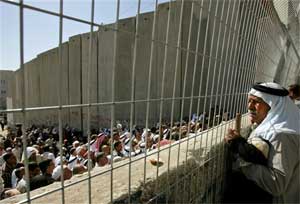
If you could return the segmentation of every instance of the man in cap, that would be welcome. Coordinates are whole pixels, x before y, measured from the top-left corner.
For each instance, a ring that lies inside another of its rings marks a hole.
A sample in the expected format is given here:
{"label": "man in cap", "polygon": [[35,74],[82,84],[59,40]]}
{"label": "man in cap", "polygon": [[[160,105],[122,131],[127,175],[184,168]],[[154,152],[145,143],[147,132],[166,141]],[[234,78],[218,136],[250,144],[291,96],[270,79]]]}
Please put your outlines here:
{"label": "man in cap", "polygon": [[[300,203],[300,198],[299,194],[300,188],[299,179],[300,169],[299,165],[300,161],[299,155],[300,133],[300,111],[288,96],[288,91],[276,83],[261,83],[255,84],[249,92],[248,101],[248,105],[250,121],[254,126],[247,137],[247,144],[242,140],[236,130],[230,129],[225,137],[226,143],[236,143],[238,146],[239,153],[235,164],[237,168],[246,179],[248,183],[252,187],[246,186],[232,186],[236,188],[235,196],[245,200],[230,200],[230,202],[255,202],[259,203],[263,202],[284,203]],[[267,161],[265,165],[252,162],[247,162],[246,153],[239,150],[247,150],[246,146],[254,140],[259,140],[262,142],[254,144],[266,157]],[[266,192],[258,191],[252,191],[257,187]],[[256,194],[252,192],[260,192],[260,196]],[[270,202],[268,194],[272,196]],[[242,191],[243,187],[247,190]]]}

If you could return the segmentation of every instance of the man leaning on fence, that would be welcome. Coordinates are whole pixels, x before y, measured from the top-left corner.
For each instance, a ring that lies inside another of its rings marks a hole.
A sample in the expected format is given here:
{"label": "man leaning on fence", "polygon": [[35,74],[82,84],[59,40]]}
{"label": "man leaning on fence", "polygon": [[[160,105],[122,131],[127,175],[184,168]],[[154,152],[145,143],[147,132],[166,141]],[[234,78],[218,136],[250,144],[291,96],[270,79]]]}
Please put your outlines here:
{"label": "man leaning on fence", "polygon": [[[248,95],[248,101],[249,117],[253,127],[244,140],[235,130],[230,129],[224,139],[229,145],[234,143],[237,148],[234,152],[235,161],[232,165],[239,174],[232,174],[230,185],[225,191],[225,202],[252,203],[261,203],[265,202],[282,203],[300,203],[300,176],[299,162],[300,160],[299,154],[300,132],[300,111],[288,96],[288,91],[276,83],[268,82],[270,83],[258,83],[253,86]],[[258,150],[264,157],[259,158]],[[266,162],[259,162],[264,159],[265,157]]]}

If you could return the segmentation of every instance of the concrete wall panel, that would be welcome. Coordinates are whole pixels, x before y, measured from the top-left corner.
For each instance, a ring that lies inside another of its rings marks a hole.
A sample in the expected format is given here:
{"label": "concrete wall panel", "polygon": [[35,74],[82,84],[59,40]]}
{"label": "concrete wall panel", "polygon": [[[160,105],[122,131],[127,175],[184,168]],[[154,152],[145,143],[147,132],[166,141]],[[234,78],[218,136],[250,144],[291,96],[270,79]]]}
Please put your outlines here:
{"label": "concrete wall panel", "polygon": [[[69,99],[69,43],[67,42],[62,44],[62,61],[61,70],[59,70],[59,74],[61,74],[61,80],[60,84],[61,84],[60,88],[61,94],[61,103],[62,105],[66,105],[70,104]],[[68,124],[69,124],[70,118],[70,113],[69,109],[63,109],[62,119],[63,125]]]}
{"label": "concrete wall panel", "polygon": [[[129,18],[125,19],[119,20],[118,25],[119,32],[118,33],[117,46],[117,50],[115,80],[115,101],[129,101],[131,98],[131,90],[132,78],[133,51],[134,40],[135,24],[135,18]],[[125,104],[120,104],[115,107],[115,120],[124,120],[130,118],[130,103],[123,103]]]}
{"label": "concrete wall panel", "polygon": [[[82,102],[82,86],[81,88],[82,79],[81,74],[82,74],[81,49],[81,35],[76,35],[78,36],[74,36],[69,39],[69,102],[74,105],[77,104],[81,104]],[[81,108],[70,108],[70,125],[71,127],[82,128],[82,112]]]}
{"label": "concrete wall panel", "polygon": [[[98,33],[98,90],[97,88],[98,94],[98,101],[101,103],[108,102],[112,102],[112,75],[113,63],[114,41],[114,35],[115,31],[111,30],[109,26],[105,27],[101,27]],[[103,126],[110,127],[110,120],[111,110],[110,106],[99,106],[99,125],[103,127]]]}
{"label": "concrete wall panel", "polygon": [[[39,72],[37,72],[36,59],[31,60],[33,61],[28,62],[24,65],[25,69],[25,85],[26,89],[25,93],[26,103],[26,107],[39,107],[40,105],[40,92],[39,87],[40,89],[39,82]],[[35,111],[29,111],[27,115],[28,124],[32,124],[38,122],[39,120],[39,113]]]}
{"label": "concrete wall panel", "polygon": [[[22,69],[18,69],[15,73],[15,83],[16,81],[15,88],[16,88],[15,90],[16,96],[14,102],[15,100],[15,107],[13,108],[22,108],[22,94],[24,90],[23,89],[23,71]],[[22,122],[22,118],[20,114],[16,113],[15,112],[14,117],[16,123],[20,123]]]}
{"label": "concrete wall panel", "polygon": [[[138,36],[136,56],[136,66],[135,89],[135,100],[146,100],[148,92],[148,84],[149,78],[151,83],[155,83],[155,78],[153,74],[149,77],[150,62],[151,48],[152,30],[153,24],[153,12],[150,13],[140,14],[139,19]],[[140,103],[135,103],[134,118],[135,119],[134,123],[137,124],[145,125],[146,119],[147,102],[138,102]],[[154,124],[157,119],[157,112],[152,110],[149,114],[149,123]],[[157,98],[157,91],[154,89],[150,89],[150,99]],[[153,64],[156,64],[155,58],[153,58]],[[154,102],[150,102],[150,106],[153,106]],[[152,70],[152,72],[156,70]]]}
{"label": "concrete wall panel", "polygon": [[[82,50],[81,48],[82,54],[81,52],[82,60],[82,103],[86,104],[91,103],[97,103],[97,98],[98,90],[97,92],[98,85],[97,87],[98,79],[97,70],[98,66],[97,62],[98,38],[96,31],[93,35],[92,42],[92,58],[91,67],[89,67],[89,60],[90,56],[89,52],[90,38],[90,33],[83,34],[81,37],[81,43]],[[96,128],[98,123],[97,120],[98,112],[96,111],[92,111],[90,112],[91,116],[91,119],[90,117],[91,124],[90,124],[92,128]],[[87,108],[83,110],[83,126],[86,131],[87,129],[87,120],[88,115]],[[88,72],[90,72],[89,77],[89,81],[88,78]]]}

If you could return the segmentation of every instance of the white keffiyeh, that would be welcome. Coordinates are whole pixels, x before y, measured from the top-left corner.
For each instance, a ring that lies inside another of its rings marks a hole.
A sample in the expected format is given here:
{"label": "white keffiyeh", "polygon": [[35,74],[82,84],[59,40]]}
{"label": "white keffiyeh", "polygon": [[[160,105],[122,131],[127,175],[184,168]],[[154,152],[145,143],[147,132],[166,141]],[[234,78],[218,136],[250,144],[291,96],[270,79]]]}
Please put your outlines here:
{"label": "white keffiyeh", "polygon": [[[267,140],[268,140],[277,133],[284,132],[293,134],[300,135],[300,111],[293,102],[288,96],[279,96],[273,95],[259,91],[253,88],[249,91],[249,95],[253,95],[259,97],[271,107],[266,117],[257,127],[252,133],[250,137],[259,136]],[[261,84],[260,85],[268,87],[275,89],[282,89],[282,87],[275,83],[270,82]]]}

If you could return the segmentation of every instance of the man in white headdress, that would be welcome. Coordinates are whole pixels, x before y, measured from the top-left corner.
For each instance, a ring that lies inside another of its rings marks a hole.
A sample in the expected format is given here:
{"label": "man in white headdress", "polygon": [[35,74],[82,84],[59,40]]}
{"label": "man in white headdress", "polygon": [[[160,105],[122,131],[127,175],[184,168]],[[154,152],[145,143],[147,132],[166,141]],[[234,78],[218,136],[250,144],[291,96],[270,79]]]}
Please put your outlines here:
{"label": "man in white headdress", "polygon": [[[237,162],[238,169],[246,178],[271,195],[273,203],[300,203],[300,176],[299,178],[300,170],[300,159],[299,155],[300,147],[300,111],[288,96],[288,91],[276,83],[261,83],[255,84],[249,93],[248,100],[248,105],[250,121],[255,127],[250,133],[245,144],[236,130],[230,129],[225,137],[226,143],[236,143],[238,151],[245,150],[244,147],[253,141],[261,140],[260,143],[251,143],[260,150],[266,158],[266,164],[264,165],[249,161],[244,152],[239,152]],[[248,197],[253,197],[257,196],[252,192],[248,192]],[[241,189],[246,186],[240,186]]]}

